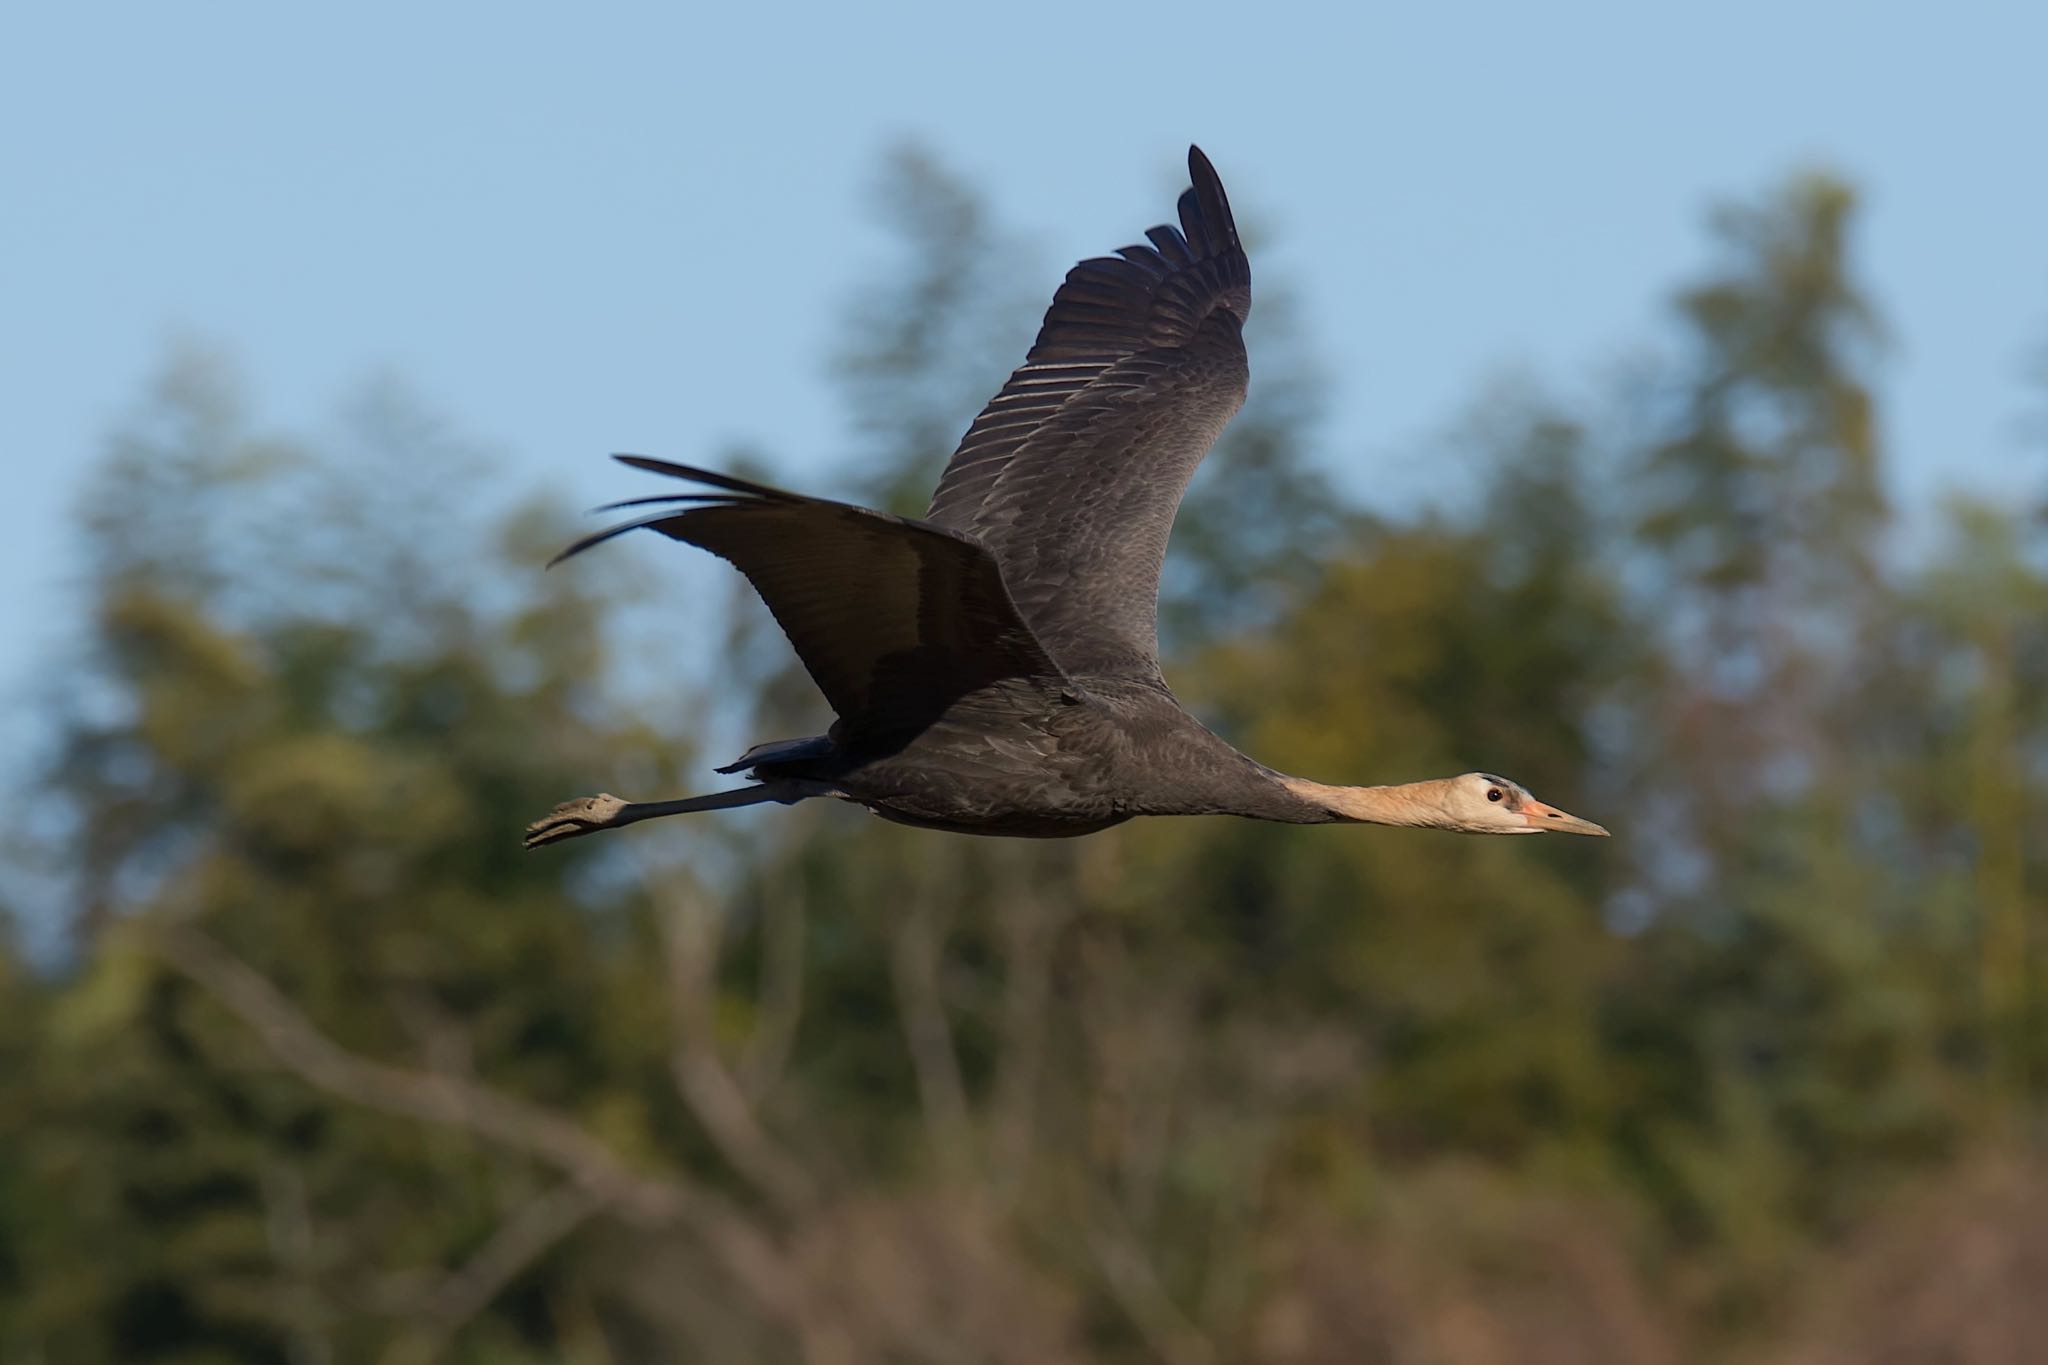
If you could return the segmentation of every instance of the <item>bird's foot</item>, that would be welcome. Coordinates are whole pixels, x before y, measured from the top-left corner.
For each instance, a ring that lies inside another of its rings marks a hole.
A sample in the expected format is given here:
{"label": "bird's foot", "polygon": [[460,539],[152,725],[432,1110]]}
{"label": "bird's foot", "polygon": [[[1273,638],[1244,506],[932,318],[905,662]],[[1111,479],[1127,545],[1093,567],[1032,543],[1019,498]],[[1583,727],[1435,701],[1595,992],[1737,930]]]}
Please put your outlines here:
{"label": "bird's foot", "polygon": [[576,799],[558,805],[547,815],[527,826],[523,838],[523,847],[531,849],[577,837],[611,827],[630,804],[614,795],[602,794]]}

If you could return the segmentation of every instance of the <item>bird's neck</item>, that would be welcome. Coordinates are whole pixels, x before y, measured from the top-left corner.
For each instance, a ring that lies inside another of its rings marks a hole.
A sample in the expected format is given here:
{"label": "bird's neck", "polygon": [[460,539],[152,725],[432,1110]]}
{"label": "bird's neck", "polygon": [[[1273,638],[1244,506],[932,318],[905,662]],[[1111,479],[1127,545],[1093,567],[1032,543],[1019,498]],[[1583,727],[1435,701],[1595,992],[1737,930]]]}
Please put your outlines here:
{"label": "bird's neck", "polygon": [[1337,786],[1281,775],[1280,783],[1296,796],[1327,811],[1337,820],[1393,826],[1436,828],[1454,828],[1445,799],[1453,779],[1437,779],[1403,784],[1376,786]]}

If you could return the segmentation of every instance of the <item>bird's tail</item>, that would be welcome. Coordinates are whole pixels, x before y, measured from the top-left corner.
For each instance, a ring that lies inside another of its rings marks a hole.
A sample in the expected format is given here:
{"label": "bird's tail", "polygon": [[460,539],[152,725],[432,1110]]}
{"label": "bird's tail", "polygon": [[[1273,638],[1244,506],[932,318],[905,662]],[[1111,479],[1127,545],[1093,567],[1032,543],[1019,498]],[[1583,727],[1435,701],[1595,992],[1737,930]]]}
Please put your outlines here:
{"label": "bird's tail", "polygon": [[828,736],[813,736],[797,739],[765,742],[754,746],[732,763],[716,768],[716,773],[727,774],[753,769],[762,765],[833,757],[838,751],[838,746]]}

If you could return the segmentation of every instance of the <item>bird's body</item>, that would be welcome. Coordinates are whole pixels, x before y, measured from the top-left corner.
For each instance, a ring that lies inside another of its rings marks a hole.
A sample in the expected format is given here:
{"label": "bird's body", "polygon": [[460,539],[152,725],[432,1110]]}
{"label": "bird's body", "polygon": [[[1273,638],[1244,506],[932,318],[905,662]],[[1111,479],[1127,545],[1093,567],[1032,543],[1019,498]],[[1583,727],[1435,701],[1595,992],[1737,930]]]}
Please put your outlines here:
{"label": "bird's body", "polygon": [[1076,265],[1058,291],[1029,356],[968,430],[920,521],[812,498],[638,455],[622,461],[708,489],[632,500],[657,510],[578,542],[563,557],[643,526],[716,553],[741,569],[766,603],[839,718],[826,735],[757,746],[723,771],[749,771],[755,786],[685,800],[631,804],[608,796],[568,803],[528,829],[529,846],[667,814],[831,795],[901,823],[960,833],[1048,837],[1088,834],[1142,815],[1224,814],[1285,823],[1369,822],[1494,832],[1606,832],[1536,801],[1515,784],[1484,774],[1388,787],[1332,787],[1278,773],[1242,754],[1180,707],[1161,676],[1156,643],[1157,587],[1171,525],[1188,479],[1244,399],[1248,375],[1242,328],[1251,306],[1250,273],[1219,179],[1195,148],[1178,228],[1154,227],[1143,244]]}
{"label": "bird's body", "polygon": [[1324,823],[1336,817],[1285,788],[1281,779],[1202,726],[1161,688],[1116,679],[1070,680],[1062,690],[998,687],[966,697],[900,747],[884,753],[819,741],[798,741],[790,758],[762,756],[747,765],[758,779],[820,783],[894,821],[952,832],[1040,837],[1088,834],[1140,815],[1232,814],[1293,823]]}

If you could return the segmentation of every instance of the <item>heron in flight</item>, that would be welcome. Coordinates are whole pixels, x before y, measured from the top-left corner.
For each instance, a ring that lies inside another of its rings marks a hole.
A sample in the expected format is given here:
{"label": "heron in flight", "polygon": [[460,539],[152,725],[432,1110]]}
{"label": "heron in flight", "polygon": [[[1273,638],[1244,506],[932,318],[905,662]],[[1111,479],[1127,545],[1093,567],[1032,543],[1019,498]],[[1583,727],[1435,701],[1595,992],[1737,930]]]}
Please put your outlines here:
{"label": "heron in flight", "polygon": [[1046,837],[1086,835],[1139,816],[1217,814],[1296,824],[1361,823],[1493,834],[1607,834],[1603,827],[1544,804],[1515,782],[1486,773],[1383,786],[1336,786],[1282,774],[1241,753],[1186,712],[1161,677],[1155,619],[1161,567],[1175,513],[1192,473],[1245,398],[1248,372],[1242,329],[1251,307],[1250,272],[1220,180],[1203,152],[1189,148],[1190,187],[1178,200],[1179,225],[1150,228],[1145,243],[1075,265],[1059,288],[1025,361],[971,425],[945,470],[924,519],[908,519],[642,456],[616,458],[692,487],[615,505],[653,509],[571,545],[556,562],[641,527],[709,551],[737,567],[764,601],[837,717],[826,735],[758,744],[719,772],[747,772],[747,786],[684,799],[631,802],[606,794],[564,803],[525,831],[532,848],[661,816],[819,797],[847,799],[895,822],[957,833]]}

